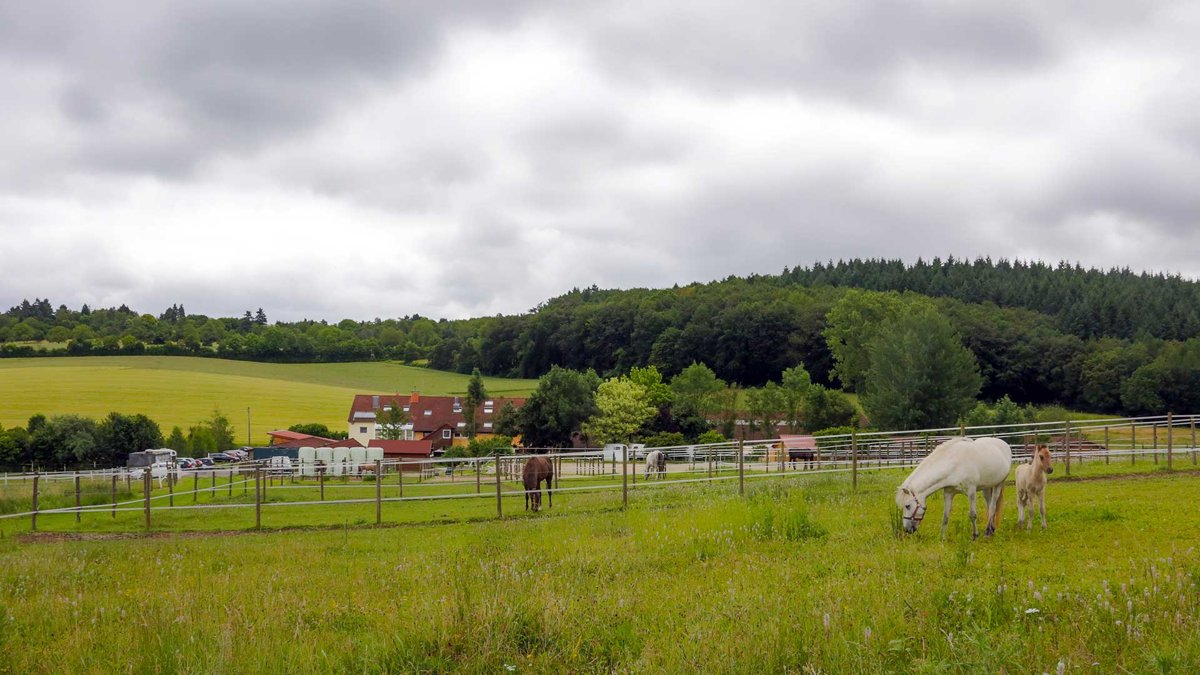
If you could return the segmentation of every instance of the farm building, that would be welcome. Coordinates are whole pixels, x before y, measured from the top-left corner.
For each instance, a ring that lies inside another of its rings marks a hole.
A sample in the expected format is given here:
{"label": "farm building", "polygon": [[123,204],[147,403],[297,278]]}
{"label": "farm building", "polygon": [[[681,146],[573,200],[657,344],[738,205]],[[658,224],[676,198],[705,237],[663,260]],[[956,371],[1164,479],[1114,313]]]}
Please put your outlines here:
{"label": "farm building", "polygon": [[[416,391],[407,396],[359,394],[354,397],[348,417],[348,433],[350,438],[366,445],[377,445],[380,424],[377,420],[377,411],[390,411],[397,405],[409,418],[409,422],[400,427],[405,440],[430,442],[434,451],[443,451],[452,445],[465,443],[466,423],[461,396],[422,396]],[[486,399],[475,411],[477,439],[492,437],[498,414],[509,401],[518,409],[526,402],[523,398],[493,398]]]}

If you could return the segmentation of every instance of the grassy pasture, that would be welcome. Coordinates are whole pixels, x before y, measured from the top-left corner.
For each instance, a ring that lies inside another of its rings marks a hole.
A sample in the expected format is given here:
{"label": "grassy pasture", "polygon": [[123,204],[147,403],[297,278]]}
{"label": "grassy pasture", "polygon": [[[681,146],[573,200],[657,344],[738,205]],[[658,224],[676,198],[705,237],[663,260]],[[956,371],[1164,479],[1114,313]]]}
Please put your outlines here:
{"label": "grassy pasture", "polygon": [[[50,415],[72,413],[98,419],[111,412],[144,413],[159,423],[165,434],[176,424],[185,429],[220,408],[234,424],[238,440],[245,438],[245,408],[251,408],[252,441],[265,444],[267,431],[302,422],[321,422],[336,430],[344,430],[349,403],[355,393],[406,393],[416,390],[433,396],[465,393],[468,376],[390,363],[274,364],[203,358],[146,356],[142,357],[85,357],[0,359],[0,425],[24,425],[33,413]],[[490,395],[509,396],[528,394],[536,385],[536,381],[484,378]]]}
{"label": "grassy pasture", "polygon": [[[1066,672],[1195,672],[1200,666],[1200,512],[1163,505],[1192,505],[1200,476],[1191,472],[1166,473],[1138,460],[1143,476],[1103,475],[1119,467],[1090,462],[1077,470],[1097,480],[1051,480],[1048,502],[1050,529],[1016,532],[1012,487],[999,536],[971,542],[961,497],[944,541],[932,520],[914,537],[897,537],[893,530],[895,472],[863,474],[858,492],[849,492],[845,475],[751,481],[747,498],[737,497],[736,484],[678,485],[634,492],[627,512],[613,508],[615,495],[564,495],[547,514],[443,523],[354,528],[355,522],[373,522],[373,505],[346,505],[338,527],[224,535],[179,533],[143,538],[65,540],[55,534],[19,538],[8,523],[0,542],[0,672],[166,671],[193,672],[681,672],[1054,672],[1061,661]],[[291,524],[293,507],[263,512],[274,526]],[[201,512],[179,512],[187,520],[163,526],[195,530]],[[445,503],[427,502],[422,517],[437,518]]]}

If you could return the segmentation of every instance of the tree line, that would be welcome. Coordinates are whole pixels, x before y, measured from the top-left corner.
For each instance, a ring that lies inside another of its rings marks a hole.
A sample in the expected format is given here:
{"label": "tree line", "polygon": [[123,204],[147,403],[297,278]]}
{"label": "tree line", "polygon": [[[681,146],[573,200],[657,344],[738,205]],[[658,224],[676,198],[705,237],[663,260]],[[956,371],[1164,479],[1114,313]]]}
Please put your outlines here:
{"label": "tree line", "polygon": [[165,438],[158,423],[142,414],[111,413],[99,421],[73,414],[50,416],[35,413],[24,427],[0,428],[0,469],[9,471],[44,470],[124,466],[130,453],[165,447],[176,450],[180,456],[200,457],[238,447],[234,441],[235,428],[219,410],[214,410],[211,416],[192,425],[185,431],[176,425]]}
{"label": "tree line", "polygon": [[[869,339],[836,354],[846,322],[889,319],[893,298],[921,300],[921,306],[946,319],[979,368],[979,398],[995,402],[1006,396],[1020,404],[1059,405],[1109,413],[1142,414],[1195,409],[1196,352],[1200,352],[1200,284],[1180,277],[1006,260],[933,260],[908,265],[895,260],[857,260],[800,267],[775,275],[759,275],[665,289],[574,289],[523,314],[448,321],[415,316],[367,321],[270,323],[262,309],[230,319],[190,315],[178,304],[157,315],[137,314],[128,308],[71,310],[44,300],[24,301],[0,316],[0,356],[71,354],[187,354],[249,360],[295,362],[398,360],[457,372],[535,378],[558,366],[612,378],[649,365],[670,378],[694,363],[705,363],[721,380],[748,389],[780,384],[785,369],[801,364],[814,382],[861,392],[863,371],[855,374],[855,360],[868,350]],[[34,347],[36,339],[52,343]]]}

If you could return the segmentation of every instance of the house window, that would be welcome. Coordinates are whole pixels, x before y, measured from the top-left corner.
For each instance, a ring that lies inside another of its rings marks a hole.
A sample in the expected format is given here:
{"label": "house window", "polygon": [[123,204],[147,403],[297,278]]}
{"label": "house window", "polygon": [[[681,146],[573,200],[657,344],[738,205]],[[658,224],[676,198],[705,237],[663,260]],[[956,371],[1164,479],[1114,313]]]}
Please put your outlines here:
{"label": "house window", "polygon": [[458,422],[457,425],[458,428],[465,428],[466,424],[465,422]]}
{"label": "house window", "polygon": [[383,409],[386,412],[390,412],[392,409],[393,408],[389,405],[385,405]]}
{"label": "house window", "polygon": [[432,414],[432,410],[428,410],[423,411],[423,415],[426,416],[431,416]]}
{"label": "house window", "polygon": [[485,422],[483,425],[484,429],[492,429],[493,427],[493,423],[491,422]]}
{"label": "house window", "polygon": [[452,437],[452,430],[447,428],[448,429],[443,429],[442,436],[443,439],[451,439]]}
{"label": "house window", "polygon": [[366,434],[368,429],[364,426],[360,426],[359,429],[359,433],[362,434]]}
{"label": "house window", "polygon": [[489,406],[484,408],[484,413],[487,414],[492,414],[493,410],[493,408]]}
{"label": "house window", "polygon": [[484,403],[485,407],[491,407],[495,404],[493,400],[486,400]]}
{"label": "house window", "polygon": [[404,405],[401,409],[405,412],[409,412],[410,410],[410,406],[408,405]]}

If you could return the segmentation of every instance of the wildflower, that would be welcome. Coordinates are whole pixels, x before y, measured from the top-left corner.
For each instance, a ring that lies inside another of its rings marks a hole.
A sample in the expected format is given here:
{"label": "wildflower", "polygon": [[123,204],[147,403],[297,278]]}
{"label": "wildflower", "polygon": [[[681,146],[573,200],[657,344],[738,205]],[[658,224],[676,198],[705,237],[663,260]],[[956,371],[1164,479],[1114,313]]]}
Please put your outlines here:
{"label": "wildflower", "polygon": [[1034,591],[1033,595],[1034,599],[1040,601],[1042,600],[1042,596],[1040,592],[1036,591]]}
{"label": "wildflower", "polygon": [[1060,661],[1057,663],[1057,667],[1056,671],[1057,675],[1062,675],[1065,671],[1065,662]]}
{"label": "wildflower", "polygon": [[828,633],[830,629],[830,615],[826,612],[823,617],[823,623],[825,631]]}
{"label": "wildflower", "polygon": [[1026,609],[1025,612],[1026,615],[1031,615],[1040,613],[1040,609],[1032,607]]}
{"label": "wildflower", "polygon": [[865,627],[864,630],[864,636],[865,640],[869,641],[871,637],[871,631],[870,627]]}

